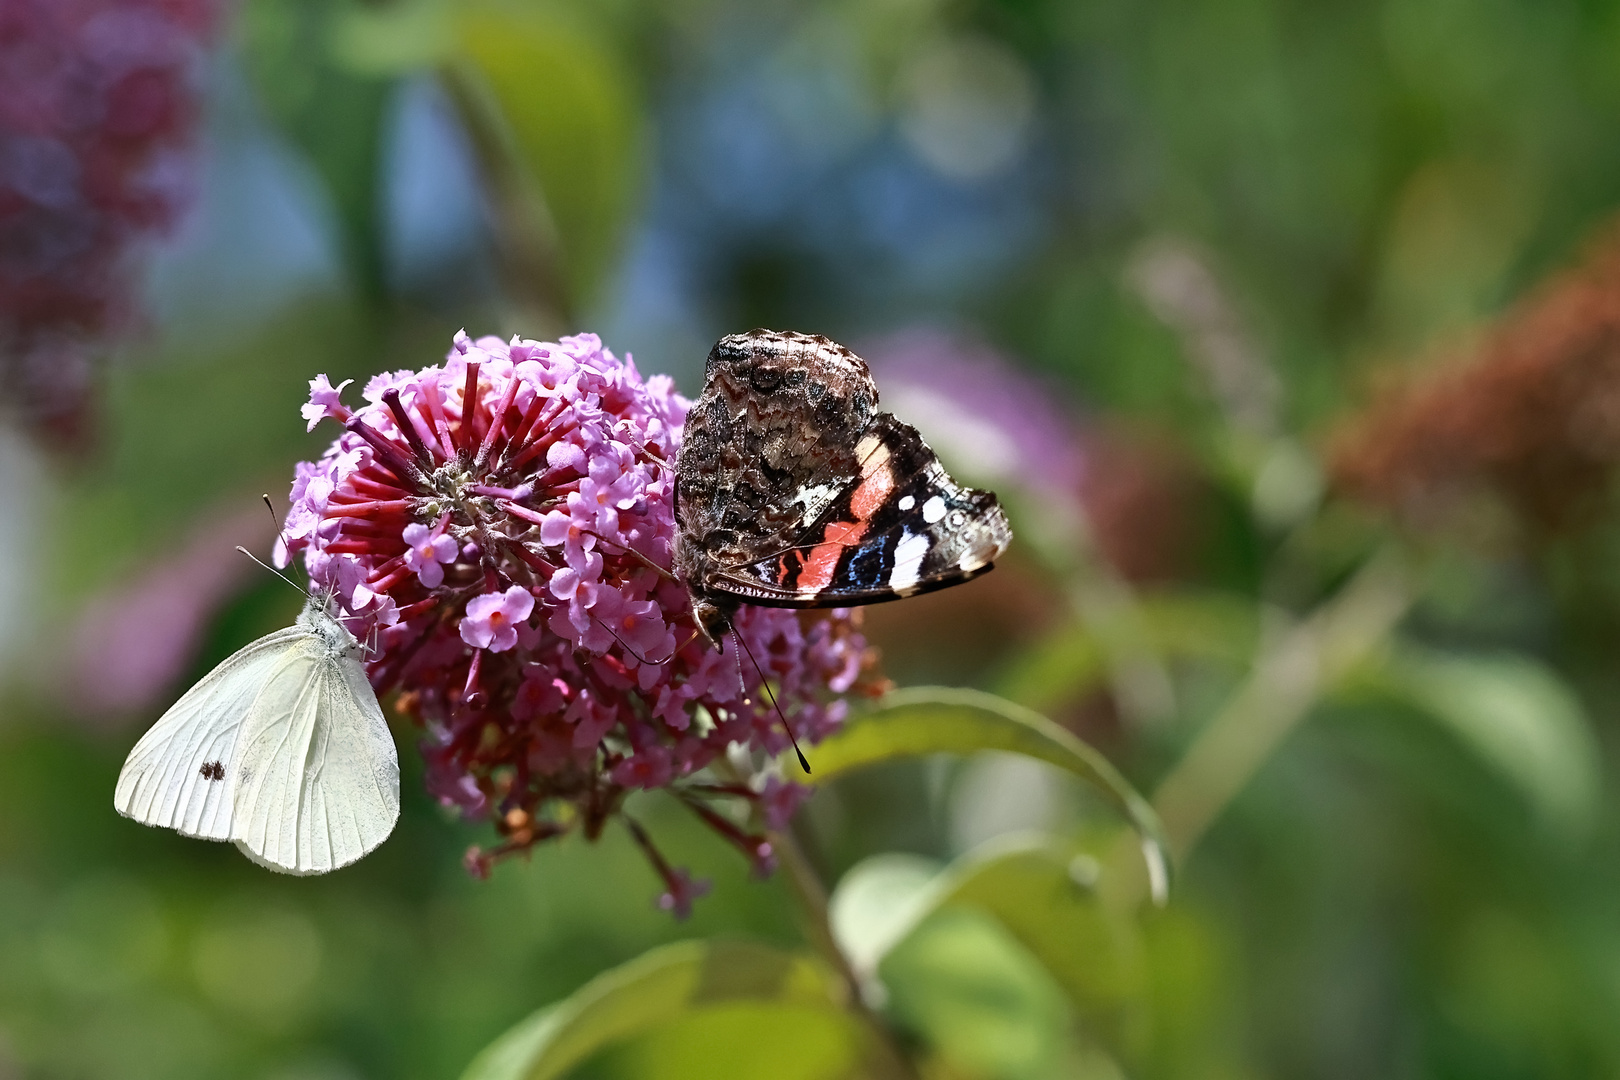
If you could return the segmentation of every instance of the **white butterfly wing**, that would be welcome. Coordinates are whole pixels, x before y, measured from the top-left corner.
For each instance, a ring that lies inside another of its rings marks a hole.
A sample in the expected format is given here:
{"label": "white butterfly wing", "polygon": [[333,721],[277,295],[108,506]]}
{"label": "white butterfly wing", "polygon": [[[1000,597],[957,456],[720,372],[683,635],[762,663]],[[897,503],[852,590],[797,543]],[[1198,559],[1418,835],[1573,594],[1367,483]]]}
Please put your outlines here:
{"label": "white butterfly wing", "polygon": [[398,755],[374,692],[357,657],[349,652],[331,653],[313,634],[291,662],[271,673],[242,732],[231,838],[250,859],[276,871],[298,875],[323,873],[351,864],[375,848],[391,833],[400,812]]}
{"label": "white butterfly wing", "polygon": [[136,744],[121,770],[115,790],[115,807],[120,814],[148,825],[171,828],[187,836],[216,840],[231,838],[233,793],[236,781],[234,759],[240,730],[265,683],[299,651],[299,644],[311,636],[304,627],[292,627],[258,639],[224,660],[173,705]]}

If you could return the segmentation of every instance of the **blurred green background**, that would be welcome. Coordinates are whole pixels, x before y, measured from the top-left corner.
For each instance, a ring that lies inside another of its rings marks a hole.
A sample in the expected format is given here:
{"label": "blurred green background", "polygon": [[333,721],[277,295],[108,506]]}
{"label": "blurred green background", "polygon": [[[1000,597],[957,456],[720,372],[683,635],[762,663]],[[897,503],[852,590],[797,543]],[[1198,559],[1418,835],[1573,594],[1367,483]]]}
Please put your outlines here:
{"label": "blurred green background", "polygon": [[[919,426],[961,478],[999,489],[1021,538],[1003,567],[970,585],[871,611],[868,627],[895,682],[978,686],[1042,711],[1100,748],[1160,808],[1184,861],[1170,904],[1107,925],[1046,919],[1046,878],[936,912],[881,959],[877,1000],[930,1077],[1587,1077],[1620,1075],[1620,808],[1614,799],[1620,642],[1620,523],[1602,470],[1590,511],[1550,531],[1480,485],[1438,524],[1411,525],[1336,492],[1325,448],[1348,420],[1379,408],[1372,388],[1468,351],[1483,326],[1579,255],[1620,201],[1620,5],[1601,1],[964,0],[491,2],[246,0],[229,8],[196,77],[201,103],[192,213],[142,264],[143,331],[121,340],[100,381],[89,442],[66,454],[5,436],[0,477],[10,569],[0,599],[8,675],[0,703],[0,1078],[264,1077],[285,1080],[452,1077],[517,1020],[658,943],[720,935],[793,947],[803,940],[784,883],[751,881],[736,854],[656,796],[638,811],[670,855],[716,883],[685,925],[653,909],[658,881],[620,829],[592,848],[570,837],[473,881],[460,856],[488,830],[454,821],[423,793],[410,728],[398,723],[406,807],[394,838],[354,868],[309,881],[267,875],[226,846],[191,842],[117,818],[110,795],[123,754],[183,687],[250,638],[288,624],[299,599],[230,550],[269,546],[259,491],[280,493],[331,432],[305,433],[297,410],[315,373],[341,378],[437,362],[457,329],[544,338],[587,329],[695,397],[710,343],[756,325],[826,333],[872,358],[884,399]],[[1082,789],[1024,759],[990,755],[885,765],[827,786],[804,812],[805,838],[844,915],[1033,829],[1073,846],[1067,889],[1108,873],[1116,825]],[[702,1040],[657,1031],[597,1054],[581,1076],[712,1075],[750,1038],[768,1076],[818,1075],[818,1028],[735,1023]],[[996,458],[962,415],[1029,443]],[[964,370],[1013,395],[977,394]]]}

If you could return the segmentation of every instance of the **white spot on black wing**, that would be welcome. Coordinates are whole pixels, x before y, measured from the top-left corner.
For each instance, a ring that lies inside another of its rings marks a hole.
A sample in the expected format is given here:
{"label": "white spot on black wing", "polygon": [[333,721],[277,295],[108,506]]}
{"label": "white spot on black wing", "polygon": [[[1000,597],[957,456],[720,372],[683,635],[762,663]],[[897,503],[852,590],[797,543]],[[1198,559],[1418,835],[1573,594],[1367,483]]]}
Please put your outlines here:
{"label": "white spot on black wing", "polygon": [[910,589],[919,582],[921,568],[930,546],[929,537],[923,534],[912,534],[908,532],[895,546],[895,565],[890,575],[889,586],[899,592]]}

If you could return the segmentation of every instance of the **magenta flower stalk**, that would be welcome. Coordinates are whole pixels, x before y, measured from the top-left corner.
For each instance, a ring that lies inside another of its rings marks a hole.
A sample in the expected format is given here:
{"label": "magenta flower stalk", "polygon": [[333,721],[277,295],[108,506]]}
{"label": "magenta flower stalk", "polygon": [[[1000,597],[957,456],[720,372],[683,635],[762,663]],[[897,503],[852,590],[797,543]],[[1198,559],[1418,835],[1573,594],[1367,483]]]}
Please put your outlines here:
{"label": "magenta flower stalk", "polygon": [[[780,828],[805,791],[760,769],[790,742],[753,666],[728,642],[716,652],[695,632],[687,589],[668,573],[674,536],[673,465],[688,404],[663,375],[642,380],[630,359],[620,361],[591,334],[549,343],[459,336],[443,365],[376,376],[364,387],[364,404],[351,409],[324,375],[312,381],[307,421],[334,420],[345,429],[320,461],[298,465],[278,560],[301,554],[314,588],[333,593],[357,635],[378,642],[368,668],[373,686],[423,726],[428,789],[445,804],[493,823],[503,840],[490,850],[469,852],[468,867],[485,874],[495,858],[575,829],[594,840],[634,790],[667,788],[764,873],[773,863],[768,842],[716,806],[741,800],[764,827]],[[799,739],[814,743],[838,727],[870,657],[852,614],[744,608],[736,624]],[[662,905],[681,915],[704,889],[658,855],[644,829],[626,821],[666,886]]]}
{"label": "magenta flower stalk", "polygon": [[4,407],[18,413],[34,427],[70,444],[79,433],[98,344],[137,320],[137,260],[143,243],[171,225],[191,196],[195,173],[190,153],[198,118],[197,66],[225,5],[219,0],[5,0],[0,3],[0,390]]}

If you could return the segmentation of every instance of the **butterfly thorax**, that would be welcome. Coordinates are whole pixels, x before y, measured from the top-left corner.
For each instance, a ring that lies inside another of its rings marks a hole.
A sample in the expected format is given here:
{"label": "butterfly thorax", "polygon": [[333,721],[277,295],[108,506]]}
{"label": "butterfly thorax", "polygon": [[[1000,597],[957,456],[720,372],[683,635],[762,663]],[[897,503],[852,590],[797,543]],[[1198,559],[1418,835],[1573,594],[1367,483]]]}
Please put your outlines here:
{"label": "butterfly thorax", "polygon": [[337,657],[359,651],[359,641],[334,615],[328,602],[319,597],[310,597],[295,624],[307,630],[319,640],[322,651],[327,657]]}

